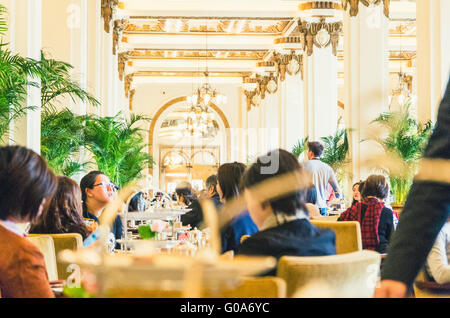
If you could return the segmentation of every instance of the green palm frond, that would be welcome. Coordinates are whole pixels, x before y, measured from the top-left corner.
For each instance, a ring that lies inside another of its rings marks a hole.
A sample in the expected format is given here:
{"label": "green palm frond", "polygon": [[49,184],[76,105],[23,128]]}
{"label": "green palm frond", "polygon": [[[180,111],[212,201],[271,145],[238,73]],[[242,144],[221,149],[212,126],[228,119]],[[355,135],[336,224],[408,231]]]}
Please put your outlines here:
{"label": "green palm frond", "polygon": [[84,132],[85,126],[85,121],[91,116],[79,116],[67,109],[61,111],[43,110],[41,117],[41,153],[56,174],[71,177],[75,174],[85,170],[89,162],[80,162],[80,151],[85,143],[85,136]]}
{"label": "green palm frond", "polygon": [[398,111],[383,113],[371,122],[381,125],[387,132],[386,137],[375,137],[374,140],[383,147],[387,157],[397,158],[401,159],[400,167],[397,167],[396,171],[391,171],[383,166],[379,167],[390,175],[390,179],[391,187],[398,203],[404,202],[407,194],[412,183],[412,180],[417,170],[418,163],[425,151],[426,146],[431,135],[433,128],[431,121],[429,121],[424,124],[420,123],[410,116],[410,112],[411,100],[408,100],[404,107]]}
{"label": "green palm frond", "polygon": [[115,117],[89,118],[86,122],[86,142],[87,148],[91,151],[99,169],[109,176],[117,185],[122,186],[140,177],[144,168],[152,166],[153,162],[152,156],[145,152],[148,146],[145,142],[141,129],[135,126],[142,121],[149,121],[150,119],[144,116],[131,114],[129,119],[125,119],[122,115],[122,113],[118,113]]}
{"label": "green palm frond", "polygon": [[57,97],[68,95],[74,102],[77,99],[87,102],[95,106],[99,106],[99,102],[82,88],[81,88],[80,84],[72,80],[70,72],[74,67],[68,63],[47,58],[43,52],[41,52],[40,71],[41,69],[41,104],[43,108],[50,108],[54,110]]}
{"label": "green palm frond", "polygon": [[295,145],[294,146],[292,150],[292,154],[294,154],[298,159],[302,155],[307,148],[307,145],[309,137],[307,135],[306,137],[302,139]]}

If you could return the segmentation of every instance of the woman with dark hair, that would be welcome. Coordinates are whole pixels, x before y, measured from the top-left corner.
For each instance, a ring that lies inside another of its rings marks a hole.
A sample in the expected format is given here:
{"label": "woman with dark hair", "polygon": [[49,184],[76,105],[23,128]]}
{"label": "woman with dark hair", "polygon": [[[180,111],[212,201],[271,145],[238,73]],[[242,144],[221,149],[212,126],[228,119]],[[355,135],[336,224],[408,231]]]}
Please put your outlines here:
{"label": "woman with dark hair", "polygon": [[[244,195],[246,199],[251,217],[260,231],[246,239],[238,249],[238,254],[274,256],[278,259],[284,255],[297,256],[319,256],[336,254],[335,239],[335,233],[331,230],[317,228],[310,223],[305,205],[306,190],[300,190],[263,202],[259,202],[259,195],[255,193],[253,187],[273,178],[292,173],[300,173],[303,169],[294,155],[282,149],[269,152],[265,157],[259,157],[256,162],[247,171],[243,179]],[[277,158],[278,169],[268,169],[272,163],[272,158]],[[277,269],[273,269],[268,275],[275,275]]]}
{"label": "woman with dark hair", "polygon": [[189,207],[193,202],[197,200],[197,197],[192,192],[192,187],[190,183],[186,181],[181,181],[183,182],[178,183],[175,190],[176,196],[177,194],[178,201],[181,205]]}
{"label": "woman with dark hair", "polygon": [[48,279],[44,257],[37,247],[25,238],[26,234],[23,229],[24,224],[34,221],[45,211],[57,187],[56,177],[50,169],[43,158],[31,150],[18,146],[0,147],[0,289],[1,297],[48,298],[54,297]]}
{"label": "woman with dark hair", "polygon": [[[220,197],[221,202],[225,203],[240,194],[240,185],[242,177],[245,173],[246,167],[243,163],[233,162],[235,163],[227,163],[220,166],[217,175],[217,191]],[[223,229],[221,235],[222,249],[222,253],[231,250],[236,252],[239,245],[241,237],[244,235],[251,235],[257,232],[258,228],[251,218],[248,211],[244,211],[244,212],[233,218],[230,222],[228,226]]]}
{"label": "woman with dark hair", "polygon": [[[99,217],[106,206],[113,199],[116,192],[116,187],[104,173],[100,171],[91,171],[81,179],[80,184],[83,207],[83,216],[86,223],[90,223],[95,222],[99,224]],[[112,225],[111,232],[116,240],[122,238],[123,234],[123,229],[122,220],[118,214]]]}
{"label": "woman with dark hair", "polygon": [[355,205],[356,203],[361,202],[362,198],[361,197],[361,193],[364,183],[363,181],[358,181],[360,182],[356,182],[352,187],[353,195],[353,200],[351,206]]}
{"label": "woman with dark hair", "polygon": [[394,230],[393,213],[389,208],[385,207],[383,201],[389,195],[389,186],[387,181],[383,175],[371,175],[364,183],[361,190],[361,194],[362,200],[353,205],[339,216],[338,221],[358,221],[361,226],[361,233],[363,249],[367,249],[376,251],[380,253],[386,253],[388,244],[391,236]]}
{"label": "woman with dark hair", "polygon": [[68,177],[59,176],[57,177],[58,185],[57,190],[53,198],[47,211],[42,214],[31,226],[29,233],[44,234],[75,233],[81,234],[84,240],[90,233],[83,219],[82,212],[83,214],[80,188],[76,182]]}

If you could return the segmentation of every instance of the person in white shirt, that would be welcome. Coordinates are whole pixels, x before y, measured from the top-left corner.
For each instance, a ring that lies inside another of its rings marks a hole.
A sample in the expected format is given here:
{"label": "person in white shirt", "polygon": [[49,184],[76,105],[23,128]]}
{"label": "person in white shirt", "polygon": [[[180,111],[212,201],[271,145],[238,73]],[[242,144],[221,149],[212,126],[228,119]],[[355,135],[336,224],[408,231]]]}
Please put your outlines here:
{"label": "person in white shirt", "polygon": [[317,205],[319,208],[321,215],[327,215],[327,187],[329,183],[335,192],[337,198],[341,197],[341,191],[337,179],[333,170],[330,166],[320,160],[320,156],[322,155],[324,149],[323,145],[319,142],[308,142],[308,161],[304,165],[305,170],[312,172],[312,182],[316,188],[317,194]]}
{"label": "person in white shirt", "polygon": [[429,254],[427,258],[426,267],[427,272],[437,283],[442,284],[450,283],[450,217],[446,223],[441,230],[436,240],[434,245]]}

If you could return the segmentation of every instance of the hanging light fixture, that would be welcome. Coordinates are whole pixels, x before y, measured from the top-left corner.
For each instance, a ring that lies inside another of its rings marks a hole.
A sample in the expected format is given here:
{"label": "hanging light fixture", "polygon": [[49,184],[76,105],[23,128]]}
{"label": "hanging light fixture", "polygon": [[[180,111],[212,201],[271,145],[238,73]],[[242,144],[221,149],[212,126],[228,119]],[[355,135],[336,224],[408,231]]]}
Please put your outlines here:
{"label": "hanging light fixture", "polygon": [[193,137],[205,137],[208,135],[213,136],[217,133],[214,128],[214,114],[209,108],[210,103],[213,102],[220,105],[225,104],[227,100],[226,96],[221,94],[210,86],[209,82],[208,61],[208,57],[207,36],[208,28],[206,28],[206,69],[204,73],[205,79],[205,83],[197,89],[195,93],[187,97],[187,103],[190,108],[189,112],[185,117],[185,123],[186,121],[185,129],[186,135]]}
{"label": "hanging light fixture", "polygon": [[398,74],[398,81],[399,85],[397,89],[393,89],[389,97],[389,109],[399,108],[403,108],[408,100],[412,102],[412,106],[414,109],[417,97],[412,94],[412,82],[413,78],[412,75],[408,75],[407,73],[403,71],[402,59],[404,55],[403,52],[402,40],[402,36],[400,32],[400,66]]}

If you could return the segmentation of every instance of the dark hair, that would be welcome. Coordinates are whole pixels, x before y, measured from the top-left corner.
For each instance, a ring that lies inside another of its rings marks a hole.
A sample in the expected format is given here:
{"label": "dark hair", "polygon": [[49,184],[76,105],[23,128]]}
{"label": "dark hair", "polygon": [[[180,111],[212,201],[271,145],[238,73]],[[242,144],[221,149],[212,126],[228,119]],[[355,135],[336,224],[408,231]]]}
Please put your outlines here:
{"label": "dark hair", "polygon": [[307,203],[316,204],[317,202],[317,191],[315,187],[316,186],[311,186],[313,187],[308,188],[306,192],[306,196],[305,201]]}
{"label": "dark hair", "polygon": [[365,198],[369,196],[375,196],[375,197],[380,199],[384,199],[388,196],[389,192],[389,186],[387,181],[385,177],[381,175],[370,175],[364,183],[362,190],[360,188],[361,197]]}
{"label": "dark hair", "polygon": [[240,188],[242,178],[246,169],[246,165],[242,163],[236,162],[231,163],[226,163],[220,166],[218,170],[217,178],[222,192],[223,199],[227,200],[239,195],[241,189]]}
{"label": "dark hair", "polygon": [[324,147],[321,143],[316,141],[311,141],[313,142],[308,142],[308,144],[307,145],[309,150],[313,153],[315,157],[319,157],[322,155],[324,148]]}
{"label": "dark hair", "polygon": [[209,189],[210,186],[213,186],[215,194],[217,191],[216,187],[218,178],[216,174],[215,174],[208,177],[205,182],[206,188],[207,189]]}
{"label": "dark hair", "polygon": [[[358,190],[360,193],[361,195],[362,186],[364,182],[362,181],[358,181],[360,182],[355,182],[357,183],[353,184],[352,189],[353,191],[353,189],[357,184],[358,186]],[[357,200],[353,198],[352,204],[351,204],[352,206],[357,203],[359,202]]]}
{"label": "dark hair", "polygon": [[22,221],[28,221],[33,222],[36,218],[43,200],[46,199],[46,203],[44,207],[44,211],[46,210],[56,189],[57,183],[56,177],[43,158],[33,151],[24,147],[18,146],[8,146],[4,147],[0,147],[0,219],[5,220],[12,217]]}
{"label": "dark hair", "polygon": [[48,210],[39,217],[31,226],[30,233],[47,234],[72,233],[80,233],[84,239],[90,234],[82,218],[82,213],[81,190],[77,183],[68,177],[60,176],[57,177],[58,185],[56,192],[51,201]]}
{"label": "dark hair", "polygon": [[[143,201],[145,200],[143,196],[144,195],[143,192],[138,192],[131,198],[128,209],[130,213],[131,212],[138,211],[142,211],[143,209]],[[160,193],[162,192],[157,192]]]}
{"label": "dark hair", "polygon": [[82,178],[80,182],[80,186],[82,198],[82,204],[83,212],[87,212],[87,204],[86,206],[87,197],[86,190],[87,188],[92,189],[96,181],[97,176],[100,175],[105,175],[103,172],[99,171],[91,171]]}
{"label": "dark hair", "polygon": [[176,185],[176,193],[179,198],[183,198],[183,201],[189,206],[193,201],[197,200],[197,197],[192,192],[192,187],[190,183],[186,181],[184,181]]}
{"label": "dark hair", "polygon": [[[298,171],[299,172],[303,170],[303,168],[296,157],[286,150],[278,149],[270,152],[264,157],[266,158],[259,157],[256,162],[248,169],[243,178],[243,184],[244,188],[250,188],[268,179],[278,176]],[[288,215],[295,215],[298,209],[302,209],[306,212],[307,210],[305,206],[305,200],[307,189],[303,190],[298,190],[279,198],[270,200],[267,202],[263,202],[263,205],[269,203],[275,214],[279,212]],[[267,161],[267,157],[271,158],[277,156],[279,161],[279,168],[273,173],[262,173],[264,167],[269,167],[272,163]]]}

